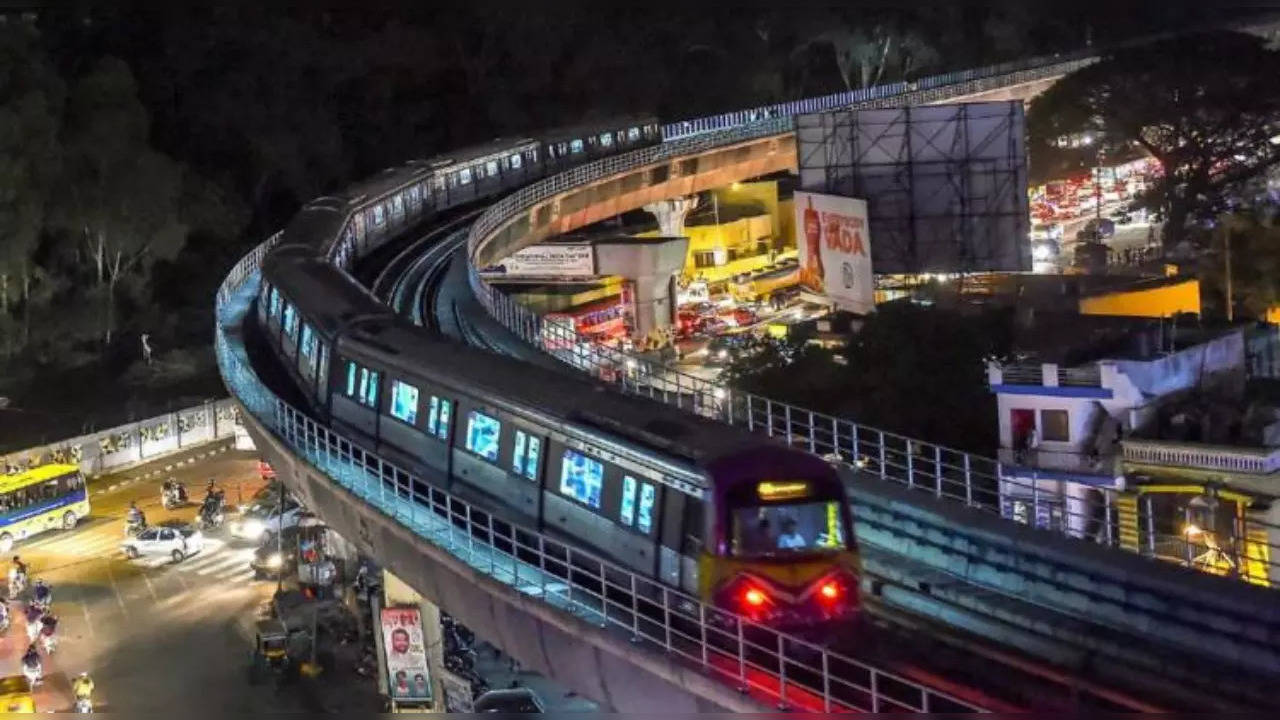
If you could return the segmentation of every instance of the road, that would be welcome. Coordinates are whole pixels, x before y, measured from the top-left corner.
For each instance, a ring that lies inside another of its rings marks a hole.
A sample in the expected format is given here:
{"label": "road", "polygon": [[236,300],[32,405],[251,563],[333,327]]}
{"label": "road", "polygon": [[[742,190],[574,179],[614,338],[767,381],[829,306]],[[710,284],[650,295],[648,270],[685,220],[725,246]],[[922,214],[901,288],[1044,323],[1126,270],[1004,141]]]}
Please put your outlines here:
{"label": "road", "polygon": [[[90,482],[92,513],[76,530],[38,536],[15,549],[32,568],[32,578],[42,578],[52,586],[61,639],[55,653],[45,661],[45,682],[35,698],[40,711],[67,711],[71,708],[70,680],[81,671],[89,671],[96,683],[95,702],[104,711],[161,712],[197,707],[228,712],[303,711],[295,692],[276,694],[269,684],[250,686],[246,679],[253,621],[257,608],[275,590],[273,582],[254,582],[248,563],[252,547],[228,543],[216,532],[202,552],[178,564],[154,559],[126,560],[119,548],[124,514],[130,501],[137,501],[152,523],[169,518],[193,519],[195,505],[169,513],[159,508],[159,490],[169,459],[124,474]],[[258,486],[256,458],[247,453],[230,451],[173,468],[172,475],[185,482],[193,495],[201,495],[206,480],[213,476],[228,489],[228,500],[235,502],[238,489],[247,499]],[[14,608],[14,625],[0,641],[0,675],[20,674],[26,636],[20,609]],[[145,477],[158,468],[162,474]]]}

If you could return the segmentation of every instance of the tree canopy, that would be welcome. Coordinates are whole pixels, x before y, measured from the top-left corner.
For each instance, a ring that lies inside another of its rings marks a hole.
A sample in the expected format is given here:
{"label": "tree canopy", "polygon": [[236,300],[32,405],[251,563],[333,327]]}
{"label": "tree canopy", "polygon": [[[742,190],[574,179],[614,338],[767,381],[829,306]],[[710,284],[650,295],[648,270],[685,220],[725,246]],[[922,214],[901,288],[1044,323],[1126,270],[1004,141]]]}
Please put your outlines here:
{"label": "tree canopy", "polygon": [[1207,32],[1124,49],[1064,78],[1033,101],[1027,118],[1033,163],[1063,136],[1087,135],[1092,142],[1089,151],[1115,157],[1140,149],[1159,161],[1163,174],[1148,202],[1166,214],[1165,243],[1172,246],[1184,238],[1187,219],[1220,211],[1226,198],[1242,184],[1280,163],[1280,145],[1270,142],[1280,131],[1280,53],[1267,49],[1260,38],[1235,32]]}

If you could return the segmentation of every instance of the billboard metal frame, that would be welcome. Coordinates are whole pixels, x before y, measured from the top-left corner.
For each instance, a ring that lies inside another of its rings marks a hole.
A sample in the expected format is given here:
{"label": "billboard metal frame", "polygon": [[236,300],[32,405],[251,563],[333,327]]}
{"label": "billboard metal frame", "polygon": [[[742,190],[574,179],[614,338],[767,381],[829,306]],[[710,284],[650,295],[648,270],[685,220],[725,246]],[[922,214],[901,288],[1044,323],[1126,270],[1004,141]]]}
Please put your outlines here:
{"label": "billboard metal frame", "polygon": [[848,109],[798,116],[796,132],[801,189],[867,199],[869,208],[871,236],[876,240],[875,271],[881,274],[960,273],[989,270],[1012,271],[1031,270],[1024,113],[1021,100],[877,109]]}

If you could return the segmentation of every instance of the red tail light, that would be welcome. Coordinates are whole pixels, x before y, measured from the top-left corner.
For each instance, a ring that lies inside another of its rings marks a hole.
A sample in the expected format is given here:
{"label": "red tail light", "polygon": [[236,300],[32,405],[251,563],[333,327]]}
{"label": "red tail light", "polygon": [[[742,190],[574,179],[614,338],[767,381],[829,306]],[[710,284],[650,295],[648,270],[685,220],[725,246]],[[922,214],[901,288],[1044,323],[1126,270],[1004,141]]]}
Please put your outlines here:
{"label": "red tail light", "polygon": [[827,601],[835,601],[839,599],[842,593],[839,584],[833,580],[828,580],[821,585],[819,589],[819,594],[821,598]]}
{"label": "red tail light", "polygon": [[761,589],[754,587],[747,587],[743,592],[741,597],[744,604],[749,607],[758,608],[763,606],[768,600],[767,596]]}

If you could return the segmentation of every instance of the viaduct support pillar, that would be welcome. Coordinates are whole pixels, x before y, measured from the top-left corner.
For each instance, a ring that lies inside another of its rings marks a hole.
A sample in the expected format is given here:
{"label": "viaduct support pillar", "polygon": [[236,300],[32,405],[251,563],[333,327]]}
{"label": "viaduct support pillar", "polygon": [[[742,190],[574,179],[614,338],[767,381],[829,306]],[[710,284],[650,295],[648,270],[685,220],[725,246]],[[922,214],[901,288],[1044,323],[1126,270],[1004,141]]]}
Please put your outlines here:
{"label": "viaduct support pillar", "polygon": [[684,237],[661,237],[657,238],[634,238],[624,241],[596,243],[597,270],[600,275],[616,275],[627,279],[633,286],[634,316],[631,328],[633,339],[655,338],[663,335],[672,322],[675,310],[674,305],[673,279],[683,269],[688,249],[688,239]]}
{"label": "viaduct support pillar", "polygon": [[[423,598],[407,584],[384,569],[383,574],[383,600],[382,607],[392,609],[399,607],[414,607],[419,610],[421,622],[421,634],[416,638],[410,629],[411,642],[422,646],[409,648],[411,653],[425,650],[431,691],[431,703],[422,711],[440,713],[445,712],[444,667],[444,646],[438,606]],[[374,617],[374,630],[380,637],[384,662],[390,662],[396,652],[396,648],[386,647],[386,639],[381,637],[383,631],[379,618]],[[396,702],[395,677],[386,677],[388,696]],[[414,679],[411,675],[408,679],[411,684]]]}
{"label": "viaduct support pillar", "polygon": [[661,235],[667,237],[678,237],[684,235],[684,222],[689,212],[696,208],[698,201],[698,195],[693,195],[664,200],[644,205],[642,209],[654,215],[658,222]]}

